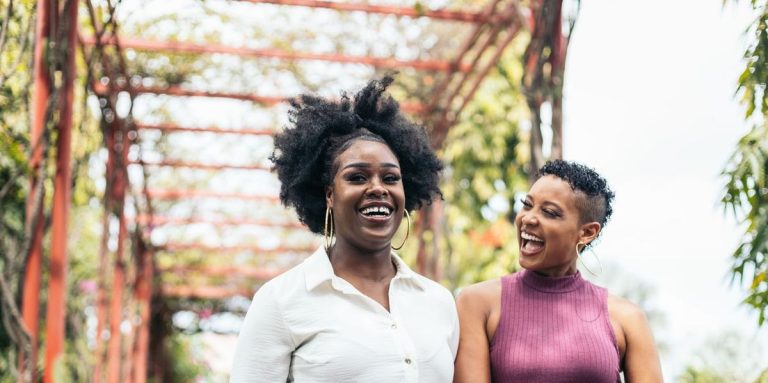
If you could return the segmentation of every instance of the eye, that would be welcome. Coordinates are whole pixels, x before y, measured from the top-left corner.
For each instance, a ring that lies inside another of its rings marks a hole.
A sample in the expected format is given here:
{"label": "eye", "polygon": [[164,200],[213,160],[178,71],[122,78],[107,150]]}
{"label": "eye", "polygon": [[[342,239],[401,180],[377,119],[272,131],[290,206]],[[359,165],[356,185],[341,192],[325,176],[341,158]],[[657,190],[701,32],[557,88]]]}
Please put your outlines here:
{"label": "eye", "polygon": [[524,209],[528,210],[529,209],[533,207],[532,203],[525,199],[521,199],[520,201],[522,204]]}
{"label": "eye", "polygon": [[395,184],[401,180],[401,178],[399,175],[393,174],[388,174],[383,177],[383,181],[388,184]]}
{"label": "eye", "polygon": [[549,209],[542,209],[543,213],[547,216],[551,218],[555,218],[559,216],[557,213]]}
{"label": "eye", "polygon": [[345,179],[350,182],[354,183],[358,183],[365,182],[367,178],[363,173],[351,173],[347,175],[346,175]]}

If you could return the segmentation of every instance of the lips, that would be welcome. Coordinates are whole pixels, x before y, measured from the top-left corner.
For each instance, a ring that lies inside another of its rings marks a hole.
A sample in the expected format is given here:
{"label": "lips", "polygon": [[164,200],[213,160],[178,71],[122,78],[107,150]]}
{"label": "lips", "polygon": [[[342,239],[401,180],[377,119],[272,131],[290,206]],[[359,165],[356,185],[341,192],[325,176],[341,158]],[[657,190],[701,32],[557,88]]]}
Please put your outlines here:
{"label": "lips", "polygon": [[392,213],[395,211],[394,207],[388,204],[384,203],[369,203],[358,209],[358,213],[366,220],[375,223],[381,223],[386,222],[392,217]]}
{"label": "lips", "polygon": [[532,256],[539,253],[544,249],[544,245],[545,241],[541,238],[537,236],[525,231],[521,231],[521,239],[520,250],[522,256]]}

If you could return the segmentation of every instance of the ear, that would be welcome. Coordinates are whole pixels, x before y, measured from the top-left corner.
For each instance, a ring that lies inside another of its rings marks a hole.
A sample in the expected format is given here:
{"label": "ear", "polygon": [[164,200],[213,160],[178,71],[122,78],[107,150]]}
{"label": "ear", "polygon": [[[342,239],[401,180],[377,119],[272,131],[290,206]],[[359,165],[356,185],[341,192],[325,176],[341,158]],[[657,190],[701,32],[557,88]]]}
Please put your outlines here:
{"label": "ear", "polygon": [[332,186],[327,186],[325,192],[326,206],[332,208],[333,208],[333,190]]}
{"label": "ear", "polygon": [[581,226],[580,231],[579,242],[586,245],[593,241],[599,234],[601,230],[601,225],[597,222],[589,222]]}

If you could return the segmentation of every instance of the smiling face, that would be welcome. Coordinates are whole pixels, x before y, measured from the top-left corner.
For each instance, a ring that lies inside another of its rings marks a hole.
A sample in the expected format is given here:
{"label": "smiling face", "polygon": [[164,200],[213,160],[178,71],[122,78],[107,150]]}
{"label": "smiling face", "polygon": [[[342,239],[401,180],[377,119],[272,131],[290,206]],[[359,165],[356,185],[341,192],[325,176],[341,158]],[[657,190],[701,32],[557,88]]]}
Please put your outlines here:
{"label": "smiling face", "polygon": [[576,273],[577,256],[576,249],[577,243],[586,244],[595,238],[601,229],[598,222],[581,223],[581,213],[577,207],[577,199],[586,197],[572,189],[568,183],[555,176],[547,175],[536,181],[525,198],[522,209],[517,215],[515,221],[520,249],[520,265],[527,269],[551,276],[561,276]]}
{"label": "smiling face", "polygon": [[334,165],[336,171],[331,185],[326,192],[326,202],[333,210],[337,243],[368,251],[388,249],[392,238],[400,224],[404,214],[405,196],[398,159],[386,144],[362,139],[358,139],[336,157]]}

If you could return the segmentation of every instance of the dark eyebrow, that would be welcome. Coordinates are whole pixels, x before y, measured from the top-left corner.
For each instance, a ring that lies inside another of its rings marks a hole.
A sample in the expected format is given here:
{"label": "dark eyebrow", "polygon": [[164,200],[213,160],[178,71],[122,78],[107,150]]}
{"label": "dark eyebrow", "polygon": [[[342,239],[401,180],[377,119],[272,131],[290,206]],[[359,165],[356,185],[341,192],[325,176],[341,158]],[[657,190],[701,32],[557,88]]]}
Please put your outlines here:
{"label": "dark eyebrow", "polygon": [[[373,166],[369,163],[365,163],[359,162],[357,163],[352,163],[345,166],[341,169],[353,168],[351,167],[358,168],[369,168]],[[383,163],[379,166],[386,168],[399,168],[399,166],[393,163]]]}

